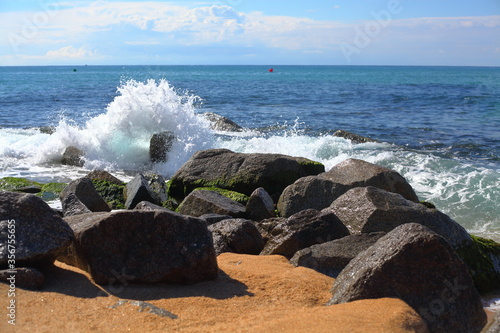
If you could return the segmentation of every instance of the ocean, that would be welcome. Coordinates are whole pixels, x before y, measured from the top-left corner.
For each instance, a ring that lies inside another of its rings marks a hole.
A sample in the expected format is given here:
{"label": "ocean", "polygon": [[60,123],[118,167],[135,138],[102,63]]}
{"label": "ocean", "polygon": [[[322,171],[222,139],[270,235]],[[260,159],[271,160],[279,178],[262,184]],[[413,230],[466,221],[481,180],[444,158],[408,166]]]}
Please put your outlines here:
{"label": "ocean", "polygon": [[[108,170],[126,182],[138,171],[153,171],[169,177],[197,150],[212,148],[225,148],[238,152],[278,153],[309,158],[324,163],[327,169],[349,158],[357,158],[391,168],[402,174],[414,188],[421,200],[430,201],[473,234],[500,241],[500,68],[472,67],[323,66],[52,66],[48,67],[0,67],[0,177],[13,176],[44,182],[65,182],[82,176],[95,168]],[[150,164],[148,151],[150,135],[167,130],[173,131],[177,138],[166,163]],[[229,118],[246,129],[242,132],[230,133],[211,130],[206,119],[200,115],[206,112],[213,112]],[[64,166],[59,163],[64,149],[72,144],[87,153],[84,168]],[[340,129],[375,139],[382,143],[355,144],[332,134]],[[52,135],[39,131],[44,126],[56,127]]]}

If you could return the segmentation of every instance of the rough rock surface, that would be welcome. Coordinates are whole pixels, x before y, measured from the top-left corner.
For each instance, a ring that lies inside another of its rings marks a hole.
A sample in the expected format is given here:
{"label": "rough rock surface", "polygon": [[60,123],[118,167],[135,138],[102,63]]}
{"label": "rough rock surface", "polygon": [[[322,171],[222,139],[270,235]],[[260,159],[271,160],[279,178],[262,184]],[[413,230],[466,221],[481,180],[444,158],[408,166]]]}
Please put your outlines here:
{"label": "rough rock surface", "polygon": [[330,207],[352,234],[383,231],[387,232],[402,224],[409,223],[418,223],[426,226],[446,239],[450,244],[456,248],[471,243],[471,238],[465,229],[445,214],[435,209],[428,208],[420,203],[415,203],[404,198],[400,194],[391,193],[375,187],[361,187],[352,189],[334,201]]}
{"label": "rough rock surface", "polygon": [[264,188],[260,187],[255,190],[250,196],[246,206],[247,216],[250,220],[259,221],[269,218],[275,217],[274,208],[274,204],[272,199],[268,193],[266,192]]}
{"label": "rough rock surface", "polygon": [[209,112],[207,112],[203,114],[205,118],[209,120],[211,124],[211,128],[214,130],[220,131],[235,132],[239,132],[244,131],[242,127],[231,120],[227,118],[217,114]]}
{"label": "rough rock surface", "polygon": [[[60,194],[60,199],[63,204],[63,211],[66,216],[66,210],[71,210],[71,204],[79,205],[78,201],[86,207],[93,212],[110,211],[110,207],[108,205],[96,190],[91,180],[87,177],[83,177],[72,181],[66,186]],[[72,199],[68,200],[68,197],[73,193],[77,200]]]}
{"label": "rough rock surface", "polygon": [[150,140],[150,145],[149,150],[150,158],[153,163],[157,163],[166,162],[168,158],[168,153],[171,149],[175,139],[173,132],[169,131],[164,131],[164,132],[153,134]]}
{"label": "rough rock surface", "polygon": [[213,213],[223,215],[228,215],[234,217],[244,217],[246,211],[244,206],[214,191],[202,190],[195,190],[189,194],[179,206],[179,212],[182,214],[198,217],[205,214]]}
{"label": "rough rock surface", "polygon": [[307,267],[334,278],[336,278],[340,273],[349,263],[352,259],[375,243],[379,239],[387,233],[382,232],[351,235],[338,239],[309,247],[296,252],[290,261],[294,266],[302,266]]}
{"label": "rough rock surface", "polygon": [[233,217],[228,215],[223,215],[211,213],[207,214],[204,214],[198,217],[199,218],[204,220],[208,223],[206,224],[209,225],[228,219],[233,219]]}
{"label": "rough rock surface", "polygon": [[366,137],[350,132],[343,130],[337,130],[333,135],[335,136],[344,138],[349,140],[353,143],[357,144],[371,142],[381,142],[376,140]]}
{"label": "rough rock surface", "polygon": [[4,282],[10,285],[11,284],[16,288],[20,288],[36,290],[42,287],[45,279],[43,274],[38,270],[34,268],[23,267],[19,267],[12,270],[0,270],[0,282]]}
{"label": "rough rock surface", "polygon": [[483,310],[481,300],[466,267],[446,240],[429,229],[419,224],[409,223],[396,228],[350,262],[337,278],[332,289],[333,296],[328,304],[338,304],[356,300],[389,297],[400,298],[417,311],[427,323],[431,332],[480,332],[486,322],[486,316]]}
{"label": "rough rock surface", "polygon": [[126,209],[133,209],[138,203],[142,201],[146,201],[150,202],[154,204],[159,204],[157,197],[154,192],[150,187],[146,178],[142,174],[138,174],[126,185],[125,196],[126,197],[125,204]]}
{"label": "rough rock surface", "polygon": [[85,153],[81,150],[73,146],[68,146],[63,153],[61,161],[62,164],[81,167],[84,165],[84,157]]}
{"label": "rough rock surface", "polygon": [[256,227],[251,221],[243,219],[227,219],[208,226],[208,228],[212,233],[213,240],[216,253],[218,255],[225,252],[230,252],[244,254],[249,254],[258,255],[262,250],[264,246],[264,242],[260,233]]}
{"label": "rough rock surface", "polygon": [[[56,256],[66,248],[74,237],[71,229],[65,221],[41,199],[31,194],[27,194],[11,192],[0,192],[0,268],[10,268],[8,264],[10,250],[8,244],[12,245],[12,239],[15,239],[15,266],[37,266],[53,262]],[[11,236],[14,232],[15,236]]]}
{"label": "rough rock surface", "polygon": [[226,149],[210,149],[195,153],[176,173],[171,180],[169,195],[180,201],[192,191],[200,187],[217,187],[230,190],[249,195],[257,188],[262,187],[270,194],[281,193],[285,187],[291,184],[296,180],[305,176],[318,174],[324,171],[324,165],[304,158],[275,154],[250,154],[236,153]]}
{"label": "rough rock surface", "polygon": [[135,206],[134,210],[151,211],[158,210],[162,211],[166,211],[173,212],[173,211],[167,208],[161,207],[163,206],[156,205],[150,202],[146,201],[141,201]]}
{"label": "rough rock surface", "polygon": [[96,283],[102,284],[111,283],[117,279],[133,282],[153,283],[157,282],[176,283],[193,283],[216,278],[218,269],[211,234],[208,230],[205,222],[199,219],[185,216],[175,213],[159,211],[120,211],[109,213],[94,213],[75,216],[65,218],[75,232],[75,239],[65,254],[57,259],[87,271]]}
{"label": "rough rock surface", "polygon": [[271,236],[261,253],[265,255],[274,254],[282,255],[290,259],[298,251],[307,247],[347,236],[350,232],[331,211],[320,211],[309,209],[298,213],[279,223],[271,230]]}
{"label": "rough rock surface", "polygon": [[105,181],[114,184],[118,185],[122,185],[123,183],[122,181],[114,176],[108,172],[103,170],[92,170],[86,177],[92,180],[93,181],[97,180],[98,181]]}
{"label": "rough rock surface", "polygon": [[93,212],[85,206],[77,197],[74,193],[68,193],[62,200],[61,198],[62,212],[63,216],[70,216],[88,213]]}

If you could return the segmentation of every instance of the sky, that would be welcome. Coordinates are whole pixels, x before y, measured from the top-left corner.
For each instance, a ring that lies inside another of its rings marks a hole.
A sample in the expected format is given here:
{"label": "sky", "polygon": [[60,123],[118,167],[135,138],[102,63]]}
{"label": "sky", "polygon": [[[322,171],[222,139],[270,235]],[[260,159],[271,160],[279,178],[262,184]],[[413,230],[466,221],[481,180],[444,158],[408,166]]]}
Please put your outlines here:
{"label": "sky", "polygon": [[0,66],[49,65],[338,65],[399,65],[500,66],[500,0],[260,0],[174,1],[100,0],[96,1],[32,0],[1,0],[0,5]]}

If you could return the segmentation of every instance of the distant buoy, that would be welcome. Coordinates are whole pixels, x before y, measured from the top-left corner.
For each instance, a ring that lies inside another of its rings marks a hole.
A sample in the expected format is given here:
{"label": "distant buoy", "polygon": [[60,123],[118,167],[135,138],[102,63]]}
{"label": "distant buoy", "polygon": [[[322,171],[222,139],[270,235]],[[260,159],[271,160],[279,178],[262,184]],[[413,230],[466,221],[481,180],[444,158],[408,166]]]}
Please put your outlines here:
{"label": "distant buoy", "polygon": [[274,70],[273,68],[270,68],[268,71],[272,73]]}
{"label": "distant buoy", "polygon": [[73,72],[76,72],[78,70],[74,69],[73,68]]}

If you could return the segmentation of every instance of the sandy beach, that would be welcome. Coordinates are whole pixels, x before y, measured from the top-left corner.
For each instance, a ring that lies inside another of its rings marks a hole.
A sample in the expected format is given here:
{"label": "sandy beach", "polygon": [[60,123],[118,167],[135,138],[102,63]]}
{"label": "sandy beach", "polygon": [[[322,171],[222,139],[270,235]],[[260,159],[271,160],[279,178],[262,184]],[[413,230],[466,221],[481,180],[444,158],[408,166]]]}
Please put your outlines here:
{"label": "sandy beach", "polygon": [[[218,257],[219,277],[215,280],[188,286],[159,284],[155,285],[132,285],[124,281],[101,287],[93,283],[85,272],[57,261],[52,269],[46,273],[45,285],[41,291],[16,290],[16,326],[8,324],[5,313],[6,297],[2,297],[5,303],[2,307],[4,314],[0,323],[0,332],[174,332],[273,332],[277,331],[296,332],[413,332],[427,332],[425,324],[415,311],[399,299],[364,300],[333,306],[324,306],[331,296],[329,291],[334,280],[310,269],[291,266],[283,256],[255,256],[225,253]],[[7,284],[0,284],[0,293],[5,296],[9,290]]]}

